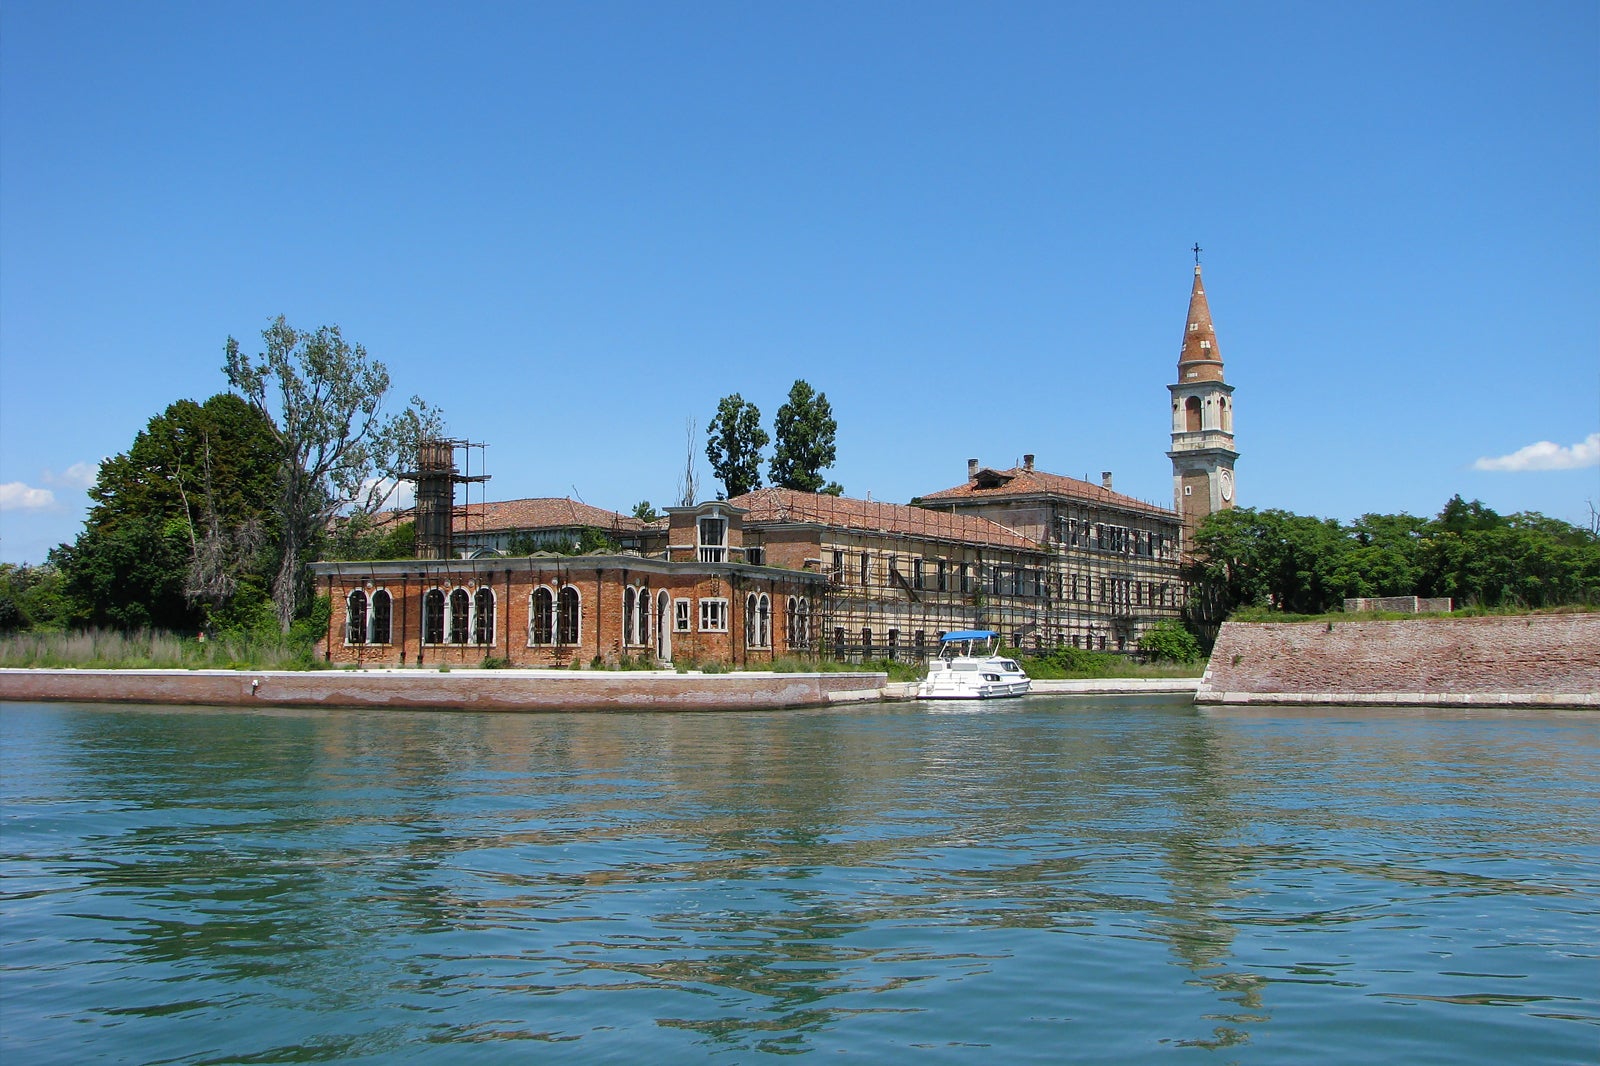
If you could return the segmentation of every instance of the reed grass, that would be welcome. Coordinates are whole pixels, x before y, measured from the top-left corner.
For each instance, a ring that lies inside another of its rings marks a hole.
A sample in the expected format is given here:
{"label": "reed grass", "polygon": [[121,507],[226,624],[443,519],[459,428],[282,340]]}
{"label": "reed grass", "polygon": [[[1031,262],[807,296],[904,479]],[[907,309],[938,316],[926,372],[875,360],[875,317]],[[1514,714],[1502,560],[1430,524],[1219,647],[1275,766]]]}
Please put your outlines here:
{"label": "reed grass", "polygon": [[203,642],[164,631],[147,629],[128,632],[110,629],[87,629],[68,631],[39,631],[8,635],[0,639],[0,667],[19,668],[146,669],[272,669],[299,670],[318,669],[324,666],[308,644],[275,634],[247,633],[221,635]]}

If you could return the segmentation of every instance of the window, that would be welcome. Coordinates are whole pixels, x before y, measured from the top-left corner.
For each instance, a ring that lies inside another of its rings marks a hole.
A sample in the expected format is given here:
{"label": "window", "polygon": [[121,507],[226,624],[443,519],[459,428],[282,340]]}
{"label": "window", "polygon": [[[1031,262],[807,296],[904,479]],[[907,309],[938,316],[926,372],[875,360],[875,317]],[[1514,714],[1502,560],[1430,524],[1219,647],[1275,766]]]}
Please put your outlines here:
{"label": "window", "polygon": [[843,627],[835,627],[834,632],[834,653],[836,659],[843,659],[846,654],[845,631]]}
{"label": "window", "polygon": [[845,570],[845,553],[841,550],[834,550],[832,553],[832,572],[837,583],[843,583]]}
{"label": "window", "polygon": [[745,561],[752,565],[764,565],[764,549],[761,547],[750,547],[745,549]]}
{"label": "window", "polygon": [[377,644],[391,644],[392,597],[389,592],[381,589],[374,593],[371,600],[370,641]]}
{"label": "window", "polygon": [[625,646],[640,646],[649,644],[651,591],[647,588],[637,588],[629,586],[624,589],[622,614],[623,642]]}
{"label": "window", "polygon": [[809,622],[809,603],[803,598],[789,597],[786,606],[786,634],[788,647],[793,649],[810,647]]}
{"label": "window", "polygon": [[938,591],[946,591],[948,582],[948,564],[943,560],[939,560],[937,564],[937,587]]}
{"label": "window", "polygon": [[580,598],[577,588],[569,585],[561,587],[557,600],[557,643],[570,645],[579,643],[581,631]]}
{"label": "window", "polygon": [[900,631],[894,627],[888,630],[887,640],[888,656],[891,660],[897,660],[900,643]]}
{"label": "window", "polygon": [[753,594],[747,595],[745,624],[746,646],[754,648],[765,648],[771,646],[771,635],[770,620],[771,606],[769,597],[765,594]]}
{"label": "window", "polygon": [[866,552],[862,552],[860,559],[860,583],[863,587],[869,584],[870,576],[870,557]]}
{"label": "window", "polygon": [[720,563],[726,561],[727,553],[727,519],[717,516],[701,517],[698,522],[699,540],[698,560],[702,562]]}
{"label": "window", "polygon": [[691,631],[691,605],[689,599],[675,599],[674,604],[674,631],[686,633]]}
{"label": "window", "polygon": [[549,645],[554,643],[554,595],[548,587],[540,587],[533,592],[530,614],[530,645]]}
{"label": "window", "polygon": [[359,589],[351,592],[348,597],[347,608],[346,644],[366,644],[368,619],[367,611],[368,603],[366,593]]}
{"label": "window", "polygon": [[862,655],[863,661],[871,658],[873,637],[873,630],[869,627],[864,627],[861,631]]}
{"label": "window", "polygon": [[457,588],[449,595],[448,639],[451,644],[464,644],[468,643],[471,618],[471,600],[465,589]]}
{"label": "window", "polygon": [[1200,342],[1200,348],[1208,351],[1211,347],[1211,341],[1203,339]]}
{"label": "window", "polygon": [[493,592],[486,585],[478,589],[473,599],[473,643],[484,646],[493,645],[495,636],[495,605]]}
{"label": "window", "polygon": [[445,623],[445,595],[442,590],[432,589],[427,592],[424,601],[424,643],[436,645],[444,643],[446,630]]}
{"label": "window", "polygon": [[916,657],[920,659],[925,656],[926,640],[926,635],[925,630],[919,630],[914,631],[914,642],[913,646]]}
{"label": "window", "polygon": [[723,598],[708,599],[699,600],[699,629],[703,632],[726,632],[728,628],[729,604],[727,599]]}
{"label": "window", "polygon": [[924,561],[920,558],[915,558],[912,562],[912,587],[917,590],[922,590],[924,587]]}

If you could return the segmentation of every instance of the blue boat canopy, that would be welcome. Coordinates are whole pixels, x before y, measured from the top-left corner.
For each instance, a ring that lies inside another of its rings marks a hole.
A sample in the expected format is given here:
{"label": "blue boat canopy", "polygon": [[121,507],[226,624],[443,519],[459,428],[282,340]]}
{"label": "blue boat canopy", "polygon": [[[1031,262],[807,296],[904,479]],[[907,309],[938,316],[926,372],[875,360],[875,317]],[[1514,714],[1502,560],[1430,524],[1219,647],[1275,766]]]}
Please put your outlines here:
{"label": "blue boat canopy", "polygon": [[983,640],[993,638],[998,635],[995,631],[983,630],[950,631],[941,638],[941,642],[976,640]]}

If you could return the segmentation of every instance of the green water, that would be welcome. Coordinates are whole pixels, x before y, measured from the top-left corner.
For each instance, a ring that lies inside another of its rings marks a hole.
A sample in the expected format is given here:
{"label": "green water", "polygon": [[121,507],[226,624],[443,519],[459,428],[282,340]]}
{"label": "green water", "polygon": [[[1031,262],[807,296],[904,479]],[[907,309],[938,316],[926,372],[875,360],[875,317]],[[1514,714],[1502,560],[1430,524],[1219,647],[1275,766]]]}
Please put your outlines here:
{"label": "green water", "polygon": [[0,1057],[5,1063],[524,1062],[745,1062],[790,1055],[869,1062],[1582,1063],[1600,1062],[1600,719],[1591,715],[1445,711],[1200,712],[1180,700],[1033,698],[959,713],[908,706],[776,714],[520,715],[212,710],[0,704]]}

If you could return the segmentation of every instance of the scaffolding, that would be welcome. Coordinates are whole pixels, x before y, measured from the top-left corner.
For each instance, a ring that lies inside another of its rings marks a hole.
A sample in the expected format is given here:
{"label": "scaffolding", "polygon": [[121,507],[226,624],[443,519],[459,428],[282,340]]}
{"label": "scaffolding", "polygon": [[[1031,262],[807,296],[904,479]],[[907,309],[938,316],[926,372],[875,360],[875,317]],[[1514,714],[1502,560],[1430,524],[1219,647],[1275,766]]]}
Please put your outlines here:
{"label": "scaffolding", "polygon": [[[471,513],[470,485],[485,483],[491,476],[482,472],[486,464],[486,444],[457,439],[435,438],[419,442],[416,469],[399,475],[415,483],[416,559],[450,559],[454,557],[454,533],[459,519],[464,525]],[[455,502],[455,487],[458,483],[469,486],[467,501],[459,508]],[[472,474],[474,452],[477,456],[480,473]],[[462,463],[456,463],[459,452]]]}

